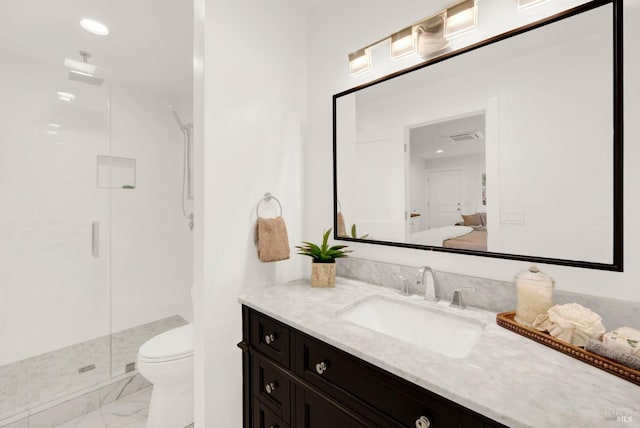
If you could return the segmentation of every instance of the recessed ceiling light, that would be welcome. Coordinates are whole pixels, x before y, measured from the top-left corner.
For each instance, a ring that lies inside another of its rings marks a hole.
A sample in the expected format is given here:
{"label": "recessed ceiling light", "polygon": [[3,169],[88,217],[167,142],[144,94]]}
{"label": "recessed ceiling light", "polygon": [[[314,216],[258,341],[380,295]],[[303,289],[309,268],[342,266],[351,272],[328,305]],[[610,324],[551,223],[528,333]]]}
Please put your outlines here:
{"label": "recessed ceiling light", "polygon": [[90,19],[82,19],[79,24],[87,31],[97,35],[105,36],[109,34],[109,30],[107,26],[100,22]]}
{"label": "recessed ceiling light", "polygon": [[437,150],[436,153],[439,153],[437,154],[442,153],[445,151],[441,149]]}

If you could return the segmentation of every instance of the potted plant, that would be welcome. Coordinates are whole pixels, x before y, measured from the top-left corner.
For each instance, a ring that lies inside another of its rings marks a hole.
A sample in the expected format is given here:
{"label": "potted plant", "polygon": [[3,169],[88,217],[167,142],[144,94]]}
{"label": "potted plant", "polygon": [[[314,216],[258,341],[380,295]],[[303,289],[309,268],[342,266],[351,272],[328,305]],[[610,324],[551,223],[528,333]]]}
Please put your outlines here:
{"label": "potted plant", "polygon": [[309,242],[303,241],[304,245],[296,246],[299,254],[308,256],[312,258],[312,268],[311,283],[312,287],[335,287],[336,266],[335,259],[339,258],[346,257],[350,250],[343,250],[348,246],[342,245],[328,246],[328,240],[332,229],[330,227],[323,235],[323,240],[320,246]]}

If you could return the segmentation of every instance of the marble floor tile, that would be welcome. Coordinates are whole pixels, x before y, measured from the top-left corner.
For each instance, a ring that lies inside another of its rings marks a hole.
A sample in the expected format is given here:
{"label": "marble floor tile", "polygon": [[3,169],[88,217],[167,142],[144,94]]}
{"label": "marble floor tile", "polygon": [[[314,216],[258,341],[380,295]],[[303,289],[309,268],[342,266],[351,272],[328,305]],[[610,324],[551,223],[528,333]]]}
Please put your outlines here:
{"label": "marble floor tile", "polygon": [[98,409],[87,414],[74,419],[54,428],[106,428],[101,413]]}
{"label": "marble floor tile", "polygon": [[114,428],[127,427],[135,423],[144,422],[147,420],[148,410],[151,397],[152,387],[126,396],[112,403],[106,405],[100,408],[106,428]]}
{"label": "marble floor tile", "polygon": [[152,388],[146,388],[144,390],[134,393],[115,401],[87,414],[57,426],[54,428],[146,428],[146,423]]}

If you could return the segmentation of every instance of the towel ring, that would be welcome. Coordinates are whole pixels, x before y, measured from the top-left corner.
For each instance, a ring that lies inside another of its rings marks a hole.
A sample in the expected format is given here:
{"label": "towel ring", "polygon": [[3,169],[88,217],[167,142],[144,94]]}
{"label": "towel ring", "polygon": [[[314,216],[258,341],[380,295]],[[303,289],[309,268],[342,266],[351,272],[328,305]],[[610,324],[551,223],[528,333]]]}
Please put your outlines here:
{"label": "towel ring", "polygon": [[277,216],[282,216],[282,206],[280,202],[276,197],[269,193],[265,193],[262,199],[260,199],[256,207],[256,213],[257,217],[260,217],[259,212],[260,205],[264,202],[269,202],[273,200],[276,202],[279,208],[280,214]]}

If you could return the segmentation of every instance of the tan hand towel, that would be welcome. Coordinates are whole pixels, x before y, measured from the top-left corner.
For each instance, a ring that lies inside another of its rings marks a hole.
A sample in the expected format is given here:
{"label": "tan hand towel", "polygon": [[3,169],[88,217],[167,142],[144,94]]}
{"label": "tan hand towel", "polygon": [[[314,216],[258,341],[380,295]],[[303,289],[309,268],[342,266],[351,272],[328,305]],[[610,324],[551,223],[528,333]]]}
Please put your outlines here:
{"label": "tan hand towel", "polygon": [[289,259],[290,255],[290,250],[286,226],[283,217],[279,217],[266,219],[258,216],[256,227],[256,239],[257,243],[258,257],[261,262],[271,262]]}
{"label": "tan hand towel", "polygon": [[346,231],[345,223],[343,214],[339,211],[337,214],[337,235],[339,236],[343,236],[347,237],[348,235]]}

